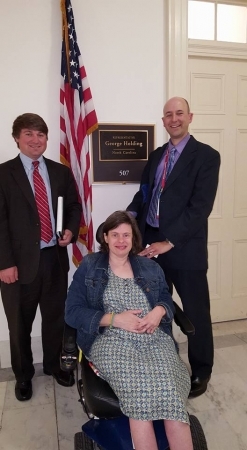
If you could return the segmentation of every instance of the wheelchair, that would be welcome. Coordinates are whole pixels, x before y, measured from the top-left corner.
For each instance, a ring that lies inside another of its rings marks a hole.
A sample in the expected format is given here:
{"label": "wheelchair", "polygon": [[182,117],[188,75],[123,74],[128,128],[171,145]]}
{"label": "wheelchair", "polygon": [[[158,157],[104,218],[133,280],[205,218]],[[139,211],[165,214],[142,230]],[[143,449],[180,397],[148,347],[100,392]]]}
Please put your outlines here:
{"label": "wheelchair", "polygon": [[[120,411],[118,399],[113,391],[106,381],[99,377],[92,369],[88,360],[82,354],[82,359],[78,362],[78,349],[76,345],[76,330],[65,324],[61,357],[61,369],[66,371],[76,369],[76,377],[79,399],[85,412],[89,419],[82,427],[82,431],[75,434],[74,441],[74,450],[134,450],[129,427],[129,419]],[[208,450],[206,439],[203,430],[199,421],[194,415],[189,415],[193,445],[194,450]],[[194,327],[179,307],[174,301],[175,311],[174,321],[185,335],[195,334]],[[166,437],[163,420],[153,421],[158,447],[159,450],[169,450],[169,445]],[[78,367],[80,364],[81,378],[78,377]]]}
{"label": "wheelchair", "polygon": [[[113,391],[106,381],[99,377],[92,369],[88,360],[82,354],[82,359],[78,362],[78,349],[76,343],[76,330],[65,324],[61,357],[61,370],[76,370],[76,377],[79,400],[89,420],[82,427],[82,431],[75,434],[74,441],[74,450],[133,450],[134,448],[130,433],[129,420],[120,409],[118,399]],[[206,439],[203,430],[199,421],[194,415],[189,415],[194,450],[208,450]],[[174,321],[185,335],[195,335],[195,328],[186,316],[181,308],[174,301],[175,312]],[[158,447],[159,450],[169,450],[169,445],[165,432],[163,420],[153,421]],[[100,242],[103,226],[103,222],[98,228],[96,234],[96,241]],[[78,377],[78,367],[80,364],[81,378]]]}

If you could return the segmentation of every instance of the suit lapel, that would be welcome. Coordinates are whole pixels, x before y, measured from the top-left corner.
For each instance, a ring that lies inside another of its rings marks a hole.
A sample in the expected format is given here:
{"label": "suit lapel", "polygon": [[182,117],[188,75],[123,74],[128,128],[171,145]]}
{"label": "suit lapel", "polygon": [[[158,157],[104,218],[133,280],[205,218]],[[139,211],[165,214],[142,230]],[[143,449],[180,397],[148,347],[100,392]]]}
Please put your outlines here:
{"label": "suit lapel", "polygon": [[[33,192],[31,186],[20,158],[18,155],[16,158],[12,160],[12,165],[11,169],[13,177],[23,193],[27,200],[38,215],[37,208]],[[58,188],[58,178],[57,173],[54,166],[49,159],[44,158],[48,173],[50,182],[52,202],[54,217],[56,217],[57,210]]]}
{"label": "suit lapel", "polygon": [[13,161],[12,159],[12,175],[16,182],[19,186],[25,197],[32,207],[37,213],[37,209],[35,200],[33,192],[31,186],[20,158],[18,155]]}
{"label": "suit lapel", "polygon": [[191,136],[190,140],[189,140],[181,154],[170,174],[165,185],[164,191],[162,192],[165,192],[177,178],[181,173],[190,163],[194,158],[196,156],[197,148],[196,140]]}

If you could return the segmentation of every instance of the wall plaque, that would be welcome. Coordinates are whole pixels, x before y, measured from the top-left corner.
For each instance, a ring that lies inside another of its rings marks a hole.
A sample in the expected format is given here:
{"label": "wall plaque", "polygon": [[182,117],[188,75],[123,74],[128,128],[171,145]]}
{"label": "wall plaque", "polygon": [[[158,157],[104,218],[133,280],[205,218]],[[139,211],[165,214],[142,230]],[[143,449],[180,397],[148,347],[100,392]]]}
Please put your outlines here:
{"label": "wall plaque", "polygon": [[98,129],[92,133],[92,150],[93,182],[96,183],[110,182],[115,183],[139,183],[143,169],[148,159],[150,152],[154,150],[154,125],[101,124],[99,124]]}

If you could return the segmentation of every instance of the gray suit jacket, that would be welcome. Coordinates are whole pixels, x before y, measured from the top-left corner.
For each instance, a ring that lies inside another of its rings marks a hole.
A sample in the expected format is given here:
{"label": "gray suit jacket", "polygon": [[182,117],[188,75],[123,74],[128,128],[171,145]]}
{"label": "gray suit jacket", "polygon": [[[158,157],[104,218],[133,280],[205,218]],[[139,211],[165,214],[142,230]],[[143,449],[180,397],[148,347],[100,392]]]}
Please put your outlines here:
{"label": "gray suit jacket", "polygon": [[[24,284],[29,283],[35,278],[39,266],[40,250],[40,222],[33,192],[19,156],[0,165],[0,270],[15,266],[19,267],[18,268],[19,281]],[[50,179],[53,210],[55,220],[57,212],[57,202],[58,196],[63,196],[64,200],[64,228],[72,231],[75,240],[77,239],[79,227],[81,211],[81,206],[78,201],[78,197],[74,180],[69,168],[51,160],[44,158]],[[67,248],[57,247],[60,263],[66,273],[69,269],[69,265]]]}

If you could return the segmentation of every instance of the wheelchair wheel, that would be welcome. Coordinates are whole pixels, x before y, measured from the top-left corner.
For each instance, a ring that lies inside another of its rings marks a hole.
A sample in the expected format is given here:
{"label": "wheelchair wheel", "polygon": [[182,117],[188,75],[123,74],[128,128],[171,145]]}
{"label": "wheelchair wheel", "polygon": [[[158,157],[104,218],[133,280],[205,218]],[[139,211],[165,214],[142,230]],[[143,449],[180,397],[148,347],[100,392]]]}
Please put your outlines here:
{"label": "wheelchair wheel", "polygon": [[189,417],[190,419],[190,423],[192,439],[194,450],[208,450],[208,448],[204,432],[200,423],[198,419],[194,415],[190,415]]}
{"label": "wheelchair wheel", "polygon": [[90,438],[83,432],[79,432],[75,434],[74,439],[74,450],[104,450],[103,447],[99,446]]}

